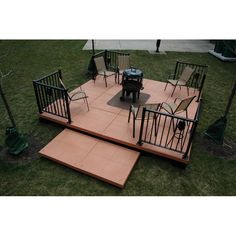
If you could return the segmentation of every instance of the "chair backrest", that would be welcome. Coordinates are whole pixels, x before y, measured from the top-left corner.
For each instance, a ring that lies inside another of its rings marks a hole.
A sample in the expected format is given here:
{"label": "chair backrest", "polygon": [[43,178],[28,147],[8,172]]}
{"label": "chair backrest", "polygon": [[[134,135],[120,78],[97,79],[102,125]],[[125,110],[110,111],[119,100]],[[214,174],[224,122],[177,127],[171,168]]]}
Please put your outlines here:
{"label": "chair backrest", "polygon": [[188,66],[186,66],[183,71],[179,78],[179,80],[186,82],[188,82],[188,81],[191,77],[195,70],[192,68]]}
{"label": "chair backrest", "polygon": [[186,97],[188,98],[181,99],[180,103],[179,103],[174,112],[175,113],[181,112],[187,110],[188,107],[193,100],[196,96],[192,96],[190,97]]}
{"label": "chair backrest", "polygon": [[106,69],[105,60],[104,62],[104,57],[102,56],[100,57],[98,57],[94,58],[95,66],[96,64],[97,71],[105,71]]}
{"label": "chair backrest", "polygon": [[[149,104],[139,105],[135,118],[136,119],[141,119],[142,117],[143,108],[146,107],[144,108],[150,109],[156,111],[159,109],[160,105],[160,103],[154,103],[156,104],[152,103],[154,104]],[[155,113],[150,113],[149,116],[149,118],[152,118],[153,117]]]}
{"label": "chair backrest", "polygon": [[66,87],[63,82],[61,78],[59,78],[60,83],[61,87],[62,88],[66,90],[67,90]]}
{"label": "chair backrest", "polygon": [[60,84],[62,89],[63,88],[65,91],[67,96],[71,101],[71,98],[68,92],[68,90],[63,82],[61,78],[59,78]]}
{"label": "chair backrest", "polygon": [[130,64],[129,55],[118,55],[118,66],[120,70],[124,70],[130,68]]}

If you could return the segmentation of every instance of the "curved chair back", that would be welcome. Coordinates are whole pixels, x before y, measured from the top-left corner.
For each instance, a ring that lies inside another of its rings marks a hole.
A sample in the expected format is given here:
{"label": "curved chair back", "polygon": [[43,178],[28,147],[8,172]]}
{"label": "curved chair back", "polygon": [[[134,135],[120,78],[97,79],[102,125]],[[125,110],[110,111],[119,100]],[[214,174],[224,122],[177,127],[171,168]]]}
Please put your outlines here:
{"label": "curved chair back", "polygon": [[195,70],[192,68],[188,66],[186,66],[183,71],[179,78],[179,80],[186,82],[190,79]]}
{"label": "curved chair back", "polygon": [[130,62],[129,55],[118,55],[118,66],[120,70],[124,70],[130,68]]}
{"label": "curved chair back", "polygon": [[175,113],[179,112],[186,111],[188,107],[196,96],[190,96],[192,97],[188,97],[184,99],[182,99],[176,108],[174,112]]}
{"label": "curved chair back", "polygon": [[104,57],[100,56],[102,57],[98,57],[94,58],[95,66],[96,64],[97,71],[105,71],[106,69],[105,60],[104,62]]}

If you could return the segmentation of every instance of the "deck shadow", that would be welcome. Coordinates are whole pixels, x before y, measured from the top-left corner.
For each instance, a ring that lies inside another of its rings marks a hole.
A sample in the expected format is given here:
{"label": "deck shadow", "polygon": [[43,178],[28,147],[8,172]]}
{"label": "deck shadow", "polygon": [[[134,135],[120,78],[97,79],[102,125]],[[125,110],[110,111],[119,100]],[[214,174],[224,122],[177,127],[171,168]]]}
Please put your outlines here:
{"label": "deck shadow", "polygon": [[125,97],[125,101],[121,101],[120,98],[122,95],[122,90],[121,90],[106,103],[111,106],[120,108],[126,110],[128,110],[129,109],[131,104],[137,106],[141,105],[146,104],[146,103],[151,96],[150,95],[150,94],[145,93],[141,92],[140,95],[139,100],[138,98],[134,104],[132,101],[132,95],[128,96]]}

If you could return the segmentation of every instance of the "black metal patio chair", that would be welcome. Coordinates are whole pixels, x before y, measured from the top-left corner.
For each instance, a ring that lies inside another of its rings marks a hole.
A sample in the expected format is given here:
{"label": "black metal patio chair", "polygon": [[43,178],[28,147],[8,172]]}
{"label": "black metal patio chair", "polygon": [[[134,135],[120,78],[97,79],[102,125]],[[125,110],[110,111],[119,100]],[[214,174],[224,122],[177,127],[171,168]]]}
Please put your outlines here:
{"label": "black metal patio chair", "polygon": [[67,93],[67,95],[69,99],[69,101],[75,101],[83,99],[84,103],[85,101],[89,112],[89,108],[88,99],[87,101],[88,96],[86,94],[82,89],[82,86],[79,86],[80,90],[81,91],[76,91],[76,92],[70,95],[68,92],[68,90],[61,79],[59,79],[61,86]]}
{"label": "black metal patio chair", "polygon": [[[143,109],[144,107],[148,109],[155,110],[153,111],[158,111],[158,108],[159,110],[161,104],[159,103],[152,103],[154,104],[149,104],[139,105],[138,107],[134,107],[133,105],[130,106],[128,119],[128,123],[130,122],[130,118],[132,113],[133,121],[133,138],[135,138],[135,122],[136,120],[140,120],[142,119],[142,115]],[[154,117],[150,117],[148,118],[152,118]]]}
{"label": "black metal patio chair", "polygon": [[189,95],[189,91],[188,82],[191,77],[193,74],[195,70],[192,68],[188,66],[186,66],[183,71],[179,78],[177,79],[169,79],[174,76],[172,75],[170,75],[166,83],[165,90],[166,90],[168,84],[170,84],[175,87],[174,88],[172,92],[171,97],[172,97],[174,93],[177,86],[181,87],[184,86],[187,88],[188,97]]}
{"label": "black metal patio chair", "polygon": [[[160,112],[163,108],[163,110],[172,115],[175,115],[180,113],[185,112],[186,116],[186,118],[188,118],[188,114],[187,110],[189,106],[193,100],[196,96],[192,96],[181,99],[179,98],[175,98],[174,103],[171,103],[163,102],[160,107]],[[179,103],[175,102],[178,100],[179,100]]]}
{"label": "black metal patio chair", "polygon": [[[105,57],[102,56],[94,58],[94,62],[96,66],[97,72],[100,75],[102,75],[105,81],[105,85],[107,88],[107,78],[114,75],[115,77],[115,81],[116,83],[116,78],[115,74],[117,73],[115,71],[111,71],[106,68],[106,64],[105,63],[104,58]],[[95,83],[95,80],[94,81]]]}
{"label": "black metal patio chair", "polygon": [[118,78],[118,83],[120,83],[119,77],[120,75],[123,76],[123,74],[124,70],[129,69],[131,67],[130,64],[130,59],[129,55],[118,55],[118,64],[116,72],[116,78]]}

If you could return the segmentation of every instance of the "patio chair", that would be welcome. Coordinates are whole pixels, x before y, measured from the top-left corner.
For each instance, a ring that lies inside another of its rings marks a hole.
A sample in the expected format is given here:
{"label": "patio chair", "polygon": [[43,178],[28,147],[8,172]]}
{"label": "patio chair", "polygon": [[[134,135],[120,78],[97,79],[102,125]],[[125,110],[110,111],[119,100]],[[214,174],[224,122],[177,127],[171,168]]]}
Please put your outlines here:
{"label": "patio chair", "polygon": [[[187,97],[183,99],[177,98],[174,101],[174,103],[170,103],[164,102],[161,104],[160,111],[163,109],[164,110],[168,113],[172,115],[178,114],[184,112],[185,112],[186,116],[186,118],[188,118],[188,114],[187,110],[189,106],[193,100],[196,96],[190,96],[192,97]],[[180,100],[179,103],[176,103],[177,100]]]}
{"label": "patio chair", "polygon": [[[189,97],[189,91],[188,82],[191,77],[193,74],[195,70],[192,68],[188,66],[186,66],[183,70],[183,71],[179,78],[177,79],[168,79],[166,83],[165,89],[163,90],[166,90],[168,84],[172,84],[170,85],[174,86],[173,93],[172,91],[171,97],[172,97],[174,93],[177,86],[179,86],[181,90],[181,86],[186,86],[188,95]],[[174,76],[175,75],[170,75],[169,78],[172,76]]]}
{"label": "patio chair", "polygon": [[60,81],[61,86],[67,93],[67,95],[69,99],[69,101],[76,101],[82,99],[83,99],[84,103],[85,101],[89,112],[89,107],[87,99],[88,97],[84,91],[83,91],[81,86],[79,86],[80,89],[81,90],[74,93],[71,96],[68,92],[68,90],[61,79],[59,79]]}
{"label": "patio chair", "polygon": [[[134,107],[133,105],[130,106],[128,120],[128,124],[130,121],[131,113],[133,117],[133,138],[135,138],[135,122],[136,120],[140,120],[142,119],[142,115],[143,109],[144,107],[152,110],[157,111],[159,108],[161,104],[159,103],[152,103],[154,104],[149,104],[139,105],[138,107]],[[150,117],[148,118],[154,118],[152,117],[148,116]]]}
{"label": "patio chair", "polygon": [[[193,100],[196,96],[190,96],[192,97],[187,97],[183,99],[177,98],[174,101],[174,103],[171,103],[163,102],[160,107],[160,111],[163,109],[165,111],[169,114],[174,115],[184,112],[185,112],[187,120],[188,118],[188,114],[187,110],[189,106]],[[183,120],[180,120],[173,117],[170,117],[170,126],[174,127],[173,128],[173,134],[168,143],[167,142],[167,147],[170,143],[172,147],[172,145],[174,138],[177,138],[177,147],[180,142],[181,146],[182,149],[183,145],[183,142],[184,132],[186,124],[187,121]],[[156,130],[155,135],[157,135],[157,131]],[[179,102],[178,103],[175,101],[179,100]]]}
{"label": "patio chair", "polygon": [[[112,76],[116,74],[116,72],[107,70],[105,63],[104,58],[103,56],[95,58],[94,57],[95,66],[96,64],[97,73],[100,75],[102,75],[105,81],[105,84],[107,88],[107,77],[108,77]],[[116,81],[116,76],[115,78],[115,83]]]}
{"label": "patio chair", "polygon": [[118,84],[120,84],[119,77],[121,74],[123,77],[123,73],[125,69],[129,69],[130,67],[130,60],[129,55],[119,55],[118,58],[118,66],[116,72],[116,78],[118,78]]}

